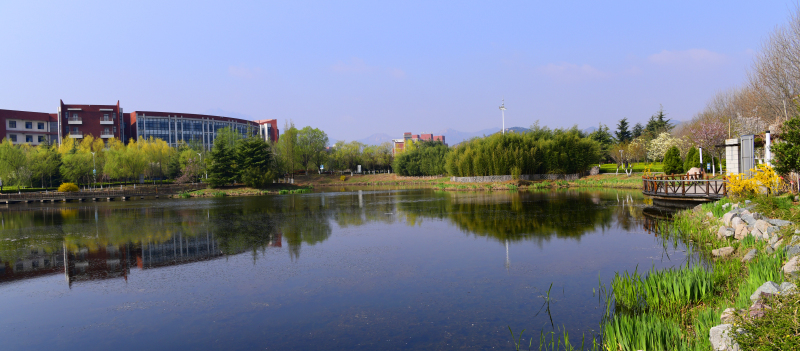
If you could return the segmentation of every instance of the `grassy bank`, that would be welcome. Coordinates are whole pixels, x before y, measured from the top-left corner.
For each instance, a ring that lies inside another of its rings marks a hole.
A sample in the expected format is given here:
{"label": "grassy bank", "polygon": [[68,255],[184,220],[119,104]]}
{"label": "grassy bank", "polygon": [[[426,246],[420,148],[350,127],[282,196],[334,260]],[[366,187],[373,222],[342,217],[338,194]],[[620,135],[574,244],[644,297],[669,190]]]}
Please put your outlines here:
{"label": "grassy bank", "polygon": [[532,181],[516,180],[503,182],[467,183],[451,182],[449,177],[416,178],[408,177],[399,177],[394,174],[376,174],[372,175],[365,175],[345,176],[343,181],[339,175],[319,175],[297,176],[295,180],[295,184],[303,186],[324,187],[329,186],[392,186],[396,185],[407,186],[412,185],[424,187],[434,187],[441,190],[468,191],[503,190],[518,190],[552,188],[600,187],[615,188],[640,189],[642,184],[641,176],[612,175],[608,174],[584,177],[575,181]]}
{"label": "grassy bank", "polygon": [[173,196],[174,197],[186,198],[197,197],[214,197],[237,196],[247,196],[266,195],[270,194],[274,195],[283,194],[304,193],[311,192],[312,187],[289,184],[271,184],[271,185],[262,189],[257,189],[243,186],[239,187],[226,187],[210,189],[202,189],[195,191],[181,193]]}
{"label": "grassy bank", "polygon": [[[676,269],[653,271],[641,275],[638,271],[618,273],[612,282],[610,299],[615,300],[616,312],[608,315],[603,328],[604,348],[608,350],[710,350],[709,329],[722,323],[720,317],[725,308],[746,309],[751,306],[750,295],[767,280],[779,283],[785,281],[781,268],[787,259],[782,248],[770,254],[766,251],[767,242],[749,236],[739,242],[734,239],[718,239],[716,234],[721,224],[720,217],[728,211],[723,206],[730,200],[724,199],[718,202],[703,205],[697,210],[687,210],[677,214],[672,223],[662,223],[661,238],[667,243],[676,244],[679,239],[701,257],[702,261]],[[758,197],[753,200],[754,207],[751,211],[768,215],[772,214],[789,215],[787,219],[797,222],[796,204],[774,198]],[[754,333],[765,333],[771,329],[749,327],[754,323],[765,324],[763,320],[741,321],[743,329],[752,330],[748,340],[753,349],[772,349],[765,344],[772,338],[798,338],[797,334],[787,335],[754,335]],[[787,314],[795,314],[798,299],[788,299],[784,303],[795,302],[792,307],[767,311],[775,319],[787,321]],[[729,246],[734,248],[734,253],[726,257],[712,258],[712,250]],[[779,235],[786,241],[793,235],[796,225],[781,228]],[[750,262],[742,262],[742,257],[752,249],[758,250],[758,256]]]}

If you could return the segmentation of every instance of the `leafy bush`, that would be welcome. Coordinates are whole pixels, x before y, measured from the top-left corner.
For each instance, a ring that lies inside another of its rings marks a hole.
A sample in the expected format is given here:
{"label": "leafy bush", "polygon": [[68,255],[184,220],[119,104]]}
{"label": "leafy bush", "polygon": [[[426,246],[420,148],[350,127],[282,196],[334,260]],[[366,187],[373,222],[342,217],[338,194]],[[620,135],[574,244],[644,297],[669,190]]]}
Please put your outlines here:
{"label": "leafy bush", "polygon": [[665,174],[679,174],[683,173],[683,163],[680,156],[680,152],[677,147],[673,146],[666,153],[664,157],[664,163],[663,167]]}
{"label": "leafy bush", "polygon": [[449,152],[446,158],[446,169],[450,175],[462,177],[469,176],[508,175],[513,167],[518,167],[521,174],[570,174],[585,171],[598,162],[600,146],[598,142],[587,137],[576,128],[565,130],[560,129],[552,130],[539,128],[527,133],[496,134],[482,138],[475,138],[460,144]]}
{"label": "leafy bush", "polygon": [[511,171],[512,179],[516,180],[520,180],[519,179],[521,175],[521,170],[519,167],[515,166],[511,168]]}
{"label": "leafy bush", "polygon": [[346,176],[343,175],[339,177],[340,181],[344,181],[346,180]]}
{"label": "leafy bush", "polygon": [[737,196],[742,196],[751,195],[757,193],[760,187],[766,188],[769,194],[777,193],[783,184],[782,178],[769,165],[759,164],[756,168],[750,169],[751,177],[747,178],[745,174],[733,174],[728,179],[728,185],[730,193]]}
{"label": "leafy bush", "polygon": [[700,163],[699,150],[693,146],[687,153],[684,163],[683,171],[689,171],[692,167],[697,167],[702,169],[704,167]]}
{"label": "leafy bush", "polygon": [[72,183],[64,183],[59,186],[58,191],[61,192],[75,192],[79,191],[79,187],[76,184]]}
{"label": "leafy bush", "polygon": [[419,145],[412,149],[399,154],[394,160],[393,167],[398,174],[405,176],[422,176],[437,175],[446,173],[445,165],[446,161],[446,157],[450,149],[441,142],[426,141],[418,143]]}

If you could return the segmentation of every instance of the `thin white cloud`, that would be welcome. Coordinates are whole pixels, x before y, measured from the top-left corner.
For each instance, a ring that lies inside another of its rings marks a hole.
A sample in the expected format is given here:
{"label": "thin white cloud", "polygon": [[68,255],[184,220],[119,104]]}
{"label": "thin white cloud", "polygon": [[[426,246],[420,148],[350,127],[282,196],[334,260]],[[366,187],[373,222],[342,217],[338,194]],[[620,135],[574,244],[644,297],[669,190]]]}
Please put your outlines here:
{"label": "thin white cloud", "polygon": [[663,65],[696,65],[701,64],[705,65],[710,64],[715,65],[723,63],[728,59],[725,55],[704,49],[688,49],[690,50],[676,51],[671,51],[665,50],[659,53],[651,55],[647,59],[652,63]]}
{"label": "thin white cloud", "polygon": [[578,81],[602,78],[608,76],[609,74],[587,64],[580,65],[564,62],[566,63],[554,64],[549,64],[538,68],[538,71],[560,81]]}
{"label": "thin white cloud", "polygon": [[264,74],[264,72],[261,68],[257,67],[248,67],[241,65],[239,66],[229,66],[228,71],[229,75],[239,78],[246,79],[251,79],[255,78]]}

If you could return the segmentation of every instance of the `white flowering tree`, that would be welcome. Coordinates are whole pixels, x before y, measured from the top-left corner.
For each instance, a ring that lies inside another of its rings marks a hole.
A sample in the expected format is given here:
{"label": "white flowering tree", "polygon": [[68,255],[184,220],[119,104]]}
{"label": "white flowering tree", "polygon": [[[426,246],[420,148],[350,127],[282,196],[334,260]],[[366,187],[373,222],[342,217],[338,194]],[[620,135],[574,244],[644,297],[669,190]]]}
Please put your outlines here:
{"label": "white flowering tree", "polygon": [[647,157],[652,160],[657,161],[663,161],[664,156],[669,149],[674,146],[679,146],[682,144],[680,140],[670,135],[671,133],[663,132],[655,138],[648,143],[647,148]]}

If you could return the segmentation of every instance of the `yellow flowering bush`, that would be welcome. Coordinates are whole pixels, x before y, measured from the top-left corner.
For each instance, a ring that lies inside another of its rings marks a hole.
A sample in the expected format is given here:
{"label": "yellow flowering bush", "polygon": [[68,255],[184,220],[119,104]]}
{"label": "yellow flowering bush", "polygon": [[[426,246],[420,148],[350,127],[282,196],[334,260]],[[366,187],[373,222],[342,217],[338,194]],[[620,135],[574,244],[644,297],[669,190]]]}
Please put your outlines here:
{"label": "yellow flowering bush", "polygon": [[76,184],[72,183],[63,183],[58,187],[58,191],[61,192],[75,192],[79,191],[79,187]]}
{"label": "yellow flowering bush", "polygon": [[728,190],[732,195],[741,196],[758,192],[759,188],[763,186],[766,190],[768,194],[773,194],[779,192],[783,182],[782,178],[777,174],[771,166],[764,164],[760,164],[749,171],[753,174],[750,178],[746,178],[745,174],[733,174],[728,179]]}

